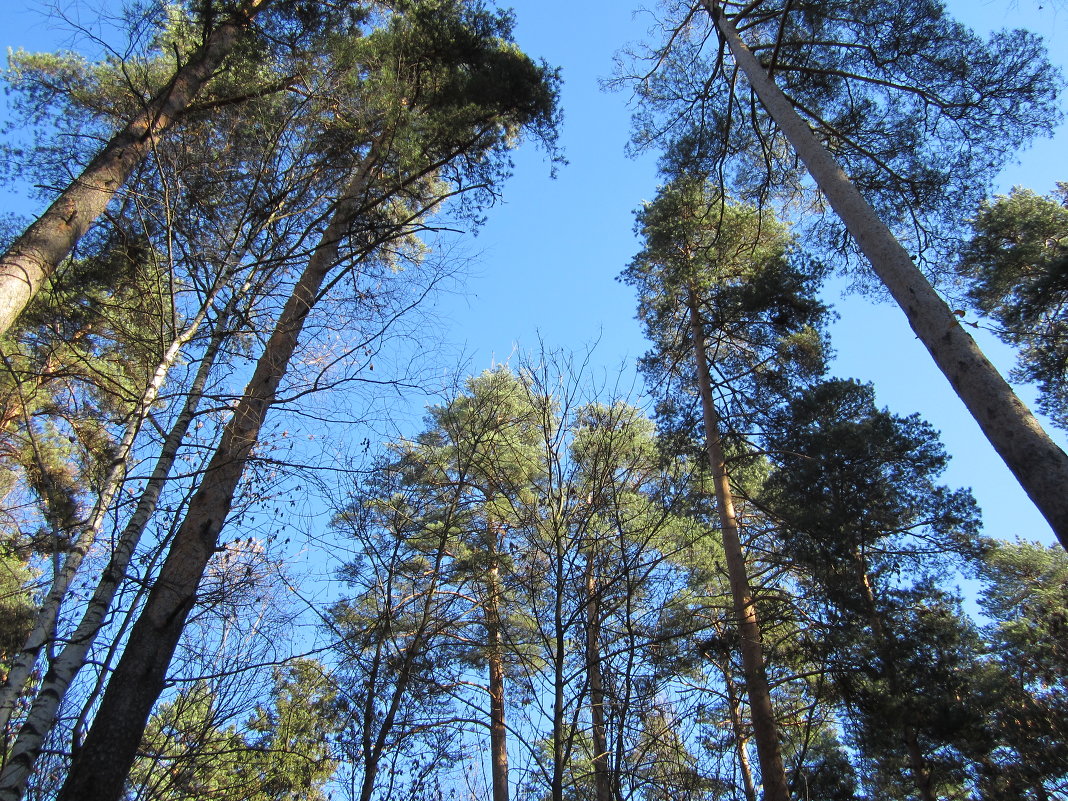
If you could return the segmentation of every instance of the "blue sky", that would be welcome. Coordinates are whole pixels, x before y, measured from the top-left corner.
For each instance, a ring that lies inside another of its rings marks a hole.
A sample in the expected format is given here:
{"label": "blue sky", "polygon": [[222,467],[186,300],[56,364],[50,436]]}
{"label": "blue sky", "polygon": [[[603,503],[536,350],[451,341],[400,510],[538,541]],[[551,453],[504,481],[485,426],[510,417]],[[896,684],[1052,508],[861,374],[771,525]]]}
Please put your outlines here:
{"label": "blue sky", "polygon": [[[625,156],[630,114],[627,94],[601,92],[598,82],[611,73],[613,56],[625,43],[643,39],[652,18],[617,0],[521,0],[514,2],[518,41],[528,53],[561,67],[564,79],[563,104],[565,117],[561,143],[569,162],[553,180],[543,154],[527,146],[516,157],[516,174],[506,186],[504,203],[491,211],[488,224],[464,246],[471,259],[462,289],[435,302],[443,339],[464,350],[468,371],[478,371],[508,358],[514,347],[537,348],[539,337],[548,347],[582,350],[597,342],[592,361],[609,375],[632,363],[645,350],[630,289],[614,281],[638,247],[633,234],[633,210],[656,193],[657,180],[653,155],[634,160]],[[1050,531],[979,432],[895,307],[831,293],[828,297],[842,317],[831,334],[838,354],[835,373],[874,382],[880,403],[901,414],[919,412],[939,429],[954,460],[946,480],[956,486],[972,486],[984,511],[988,533],[999,536],[1022,536],[1052,542]],[[1068,7],[1037,0],[951,0],[950,11],[981,32],[1004,26],[1027,27],[1045,34],[1054,57],[1068,73]],[[1068,130],[1062,125],[1056,140],[1039,144],[1021,155],[1021,163],[999,177],[1000,192],[1019,184],[1047,193],[1057,179],[1068,180]],[[0,0],[5,25],[0,40],[4,46],[48,49],[69,44],[72,39],[22,0]],[[1012,353],[988,336],[980,343],[1006,371],[1012,363]],[[65,3],[87,24],[93,20],[89,3]],[[1025,388],[1022,393],[1029,403],[1034,395]]]}

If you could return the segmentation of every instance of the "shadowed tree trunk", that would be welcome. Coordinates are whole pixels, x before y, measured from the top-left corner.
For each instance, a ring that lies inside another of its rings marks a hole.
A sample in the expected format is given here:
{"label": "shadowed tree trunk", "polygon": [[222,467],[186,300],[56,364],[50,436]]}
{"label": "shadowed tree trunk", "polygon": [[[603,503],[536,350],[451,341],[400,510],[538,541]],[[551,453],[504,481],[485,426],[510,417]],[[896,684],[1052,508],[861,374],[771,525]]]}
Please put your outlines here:
{"label": "shadowed tree trunk", "polygon": [[164,687],[166,675],[189,614],[195,604],[197,588],[216,546],[249,456],[295,349],[305,322],[330,271],[337,265],[340,245],[367,179],[366,166],[352,181],[282,311],[251,378],[206,469],[199,489],[191,498],[185,518],[174,537],[170,550],[109,682],[86,739],[74,757],[68,777],[58,797],[62,801],[118,801],[152,709]]}
{"label": "shadowed tree trunk", "polygon": [[[126,471],[135,440],[143,424],[147,419],[172,368],[179,358],[183,348],[196,334],[208,313],[213,299],[223,286],[220,281],[189,324],[168,346],[152,377],[145,387],[136,407],[129,415],[129,421],[113,456],[109,470],[91,513],[79,530],[64,559],[61,568],[56,570],[49,590],[38,611],[35,624],[0,688],[0,731],[7,728],[16,704],[23,691],[43,648],[53,639],[61,608],[86,556],[94,544],[114,499],[126,477]],[[4,781],[0,787],[7,787]]]}
{"label": "shadowed tree trunk", "polygon": [[49,666],[9,755],[0,780],[0,801],[18,801],[23,795],[37,759],[68,689],[80,670],[105,621],[113,600],[157,503],[203,395],[203,391],[219,350],[226,338],[237,296],[236,294],[220,317],[180,413],[167,435],[153,471],[139,499],[135,511],[117,539],[112,555],[88,604],[78,627]]}

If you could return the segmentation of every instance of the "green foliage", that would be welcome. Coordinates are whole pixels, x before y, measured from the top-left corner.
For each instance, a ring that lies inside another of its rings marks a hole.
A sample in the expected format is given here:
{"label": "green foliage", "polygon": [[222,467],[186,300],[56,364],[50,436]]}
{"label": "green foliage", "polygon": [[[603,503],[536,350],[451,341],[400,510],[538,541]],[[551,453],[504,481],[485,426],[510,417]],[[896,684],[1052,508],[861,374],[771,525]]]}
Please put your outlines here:
{"label": "green foliage", "polygon": [[35,621],[36,610],[31,585],[35,575],[26,561],[15,553],[7,542],[0,542],[0,677],[6,677],[8,664],[22,647]]}
{"label": "green foliage", "polygon": [[1020,350],[1014,378],[1039,384],[1039,408],[1063,428],[1068,428],[1068,184],[1061,183],[1053,196],[1039,196],[1028,190],[1016,188],[1008,195],[985,201],[972,223],[973,235],[962,251],[958,270],[969,283],[969,297],[978,309],[998,322],[1002,339]]}
{"label": "green foliage", "polygon": [[[750,3],[727,1],[719,4],[741,32],[744,41],[885,222],[920,249],[943,246],[942,235],[960,228],[959,209],[974,207],[1000,166],[1011,156],[1004,142],[1022,143],[1051,131],[1058,118],[1056,96],[1062,80],[1048,60],[1040,37],[1027,31],[997,31],[985,42],[947,14],[942,0],[762,0]],[[662,24],[669,38],[647,54],[647,62],[620,79],[633,84],[642,101],[635,140],[640,147],[665,144],[670,168],[716,175],[741,198],[753,201],[771,196],[795,210],[799,195],[810,193],[805,172],[738,72],[702,5],[672,4]],[[850,242],[835,225],[822,241],[835,250],[848,250]]]}
{"label": "green foliage", "polygon": [[985,584],[980,601],[983,610],[994,622],[992,637],[996,652],[1015,667],[1019,678],[1026,685],[1068,692],[1068,557],[1062,548],[1026,542],[1008,543],[987,539],[980,572]]}
{"label": "green foliage", "polygon": [[141,747],[142,755],[130,774],[128,794],[133,798],[178,801],[197,799],[219,799],[223,801],[279,801],[283,799],[325,801],[323,789],[336,770],[331,741],[342,724],[342,711],[322,665],[304,658],[276,671],[270,705],[258,707],[253,715],[239,725],[233,722],[207,682],[197,682],[160,707],[150,720]]}
{"label": "green foliage", "polygon": [[881,797],[910,797],[920,782],[930,782],[937,796],[959,797],[969,782],[974,743],[984,725],[977,704],[967,702],[976,692],[981,671],[979,636],[958,609],[956,597],[942,591],[930,577],[932,555],[942,566],[972,555],[964,544],[975,540],[979,516],[969,491],[951,491],[936,482],[948,459],[931,427],[916,416],[902,418],[876,408],[871,387],[837,379],[810,387],[774,417],[766,439],[777,467],[766,482],[759,502],[781,521],[779,549],[804,591],[802,603],[812,618],[823,622],[804,639],[815,657],[828,663],[839,702],[849,711],[849,732],[869,787]]}
{"label": "green foliage", "polygon": [[[694,302],[704,333],[712,381],[723,398],[720,414],[729,427],[751,425],[753,399],[766,394],[768,404],[794,382],[822,373],[825,345],[819,329],[827,309],[814,297],[822,270],[799,252],[787,229],[770,214],[727,200],[719,189],[699,179],[683,176],[662,187],[655,201],[639,211],[637,224],[645,245],[621,277],[638,291],[638,316],[654,346],[642,361],[642,369],[650,383],[663,388],[659,410],[666,419],[679,415],[682,421],[669,424],[673,430],[694,424],[691,399],[696,395],[696,375],[692,372],[693,352],[689,303]],[[677,375],[683,389],[675,398],[669,395],[667,379]]]}
{"label": "green foliage", "polygon": [[[13,510],[21,489],[28,489],[37,498],[37,514],[25,509],[4,523],[17,546],[44,552],[62,550],[84,515],[82,504],[91,492],[99,489],[113,458],[116,433],[137,404],[160,358],[169,327],[174,324],[170,290],[156,255],[136,244],[118,245],[93,258],[68,262],[45,291],[38,295],[0,343],[0,463],[8,467],[8,508]],[[44,522],[43,532],[33,535],[33,526]]]}

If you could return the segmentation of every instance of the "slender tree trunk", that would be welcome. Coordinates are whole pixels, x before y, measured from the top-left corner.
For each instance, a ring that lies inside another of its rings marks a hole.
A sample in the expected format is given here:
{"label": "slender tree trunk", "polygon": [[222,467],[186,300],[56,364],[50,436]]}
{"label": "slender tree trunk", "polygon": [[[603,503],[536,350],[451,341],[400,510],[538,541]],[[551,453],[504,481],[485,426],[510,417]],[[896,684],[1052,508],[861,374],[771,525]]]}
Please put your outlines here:
{"label": "slender tree trunk", "polygon": [[592,546],[588,553],[585,573],[586,611],[586,666],[590,695],[590,710],[592,727],[594,780],[596,801],[612,801],[612,788],[605,720],[605,697],[600,656],[601,605],[596,573],[596,551]]}
{"label": "slender tree trunk", "polygon": [[367,174],[362,172],[354,178],[283,309],[239,403],[206,470],[201,484],[190,500],[185,519],[174,536],[172,545],[107,687],[85,741],[73,761],[68,777],[57,798],[61,801],[118,801],[152,709],[164,688],[166,675],[188,616],[196,601],[196,590],[213,553],[249,457],[296,346],[307,317],[328,274],[337,263],[340,243],[348,226],[357,196],[365,184]]}
{"label": "slender tree trunk", "polygon": [[0,336],[7,331],[21,312],[106,207],[137,166],[151,150],[158,139],[184,111],[230,53],[253,17],[273,0],[248,0],[213,31],[204,43],[177,71],[170,82],[118,133],[38,219],[17,238],[0,261]]}
{"label": "slender tree trunk", "polygon": [[688,305],[706,441],[706,450],[713,477],[722,532],[724,553],[740,636],[740,648],[762,780],[764,801],[789,801],[790,795],[782,758],[779,736],[772,705],[770,688],[766,673],[760,627],[743,554],[719,429],[719,418],[715,409],[704,343],[704,334],[693,287],[689,289]]}
{"label": "slender tree trunk", "polygon": [[56,570],[51,586],[37,614],[34,625],[0,689],[0,731],[6,730],[16,704],[23,691],[44,646],[52,640],[59,613],[68,591],[86,556],[96,540],[112,501],[125,479],[127,463],[136,438],[181,350],[195,335],[208,311],[210,298],[186,329],[171,343],[144,390],[136,408],[132,412],[89,518],[82,525],[60,568]]}
{"label": "slender tree trunk", "polygon": [[[436,549],[431,583],[425,592],[418,626],[408,639],[404,652],[404,658],[399,668],[387,663],[382,646],[389,632],[385,632],[377,646],[363,710],[364,730],[362,745],[362,755],[364,762],[364,774],[360,787],[359,801],[371,801],[375,788],[379,764],[390,743],[389,738],[393,730],[411,679],[416,669],[416,663],[432,644],[433,633],[431,629],[442,564],[448,551],[448,533],[451,528],[447,525],[442,527],[442,534]],[[375,698],[379,672],[384,669],[397,671],[397,675],[387,709],[381,719],[377,734],[374,734],[374,722],[381,698]],[[393,594],[387,590],[387,598]]]}
{"label": "slender tree trunk", "polygon": [[951,311],[858,190],[754,57],[716,0],[701,0],[765,109],[788,140],[892,296],[905,313],[912,328],[995,449],[1052,528],[1063,547],[1068,548],[1068,457],[1053,441],[964,329]]}
{"label": "slender tree trunk", "polygon": [[166,437],[159,457],[132,516],[118,538],[110,559],[89,602],[78,627],[49,667],[9,755],[0,780],[0,801],[18,801],[23,795],[46,738],[54,723],[57,711],[70,685],[85,663],[85,659],[102,626],[145,528],[156,507],[189,426],[195,415],[218,351],[226,337],[235,296],[223,313],[201,362],[182,409]]}
{"label": "slender tree trunk", "polygon": [[500,618],[500,572],[496,548],[496,534],[491,530],[490,566],[487,575],[487,602],[484,610],[488,649],[488,668],[490,711],[491,767],[492,801],[509,801],[507,734],[505,709],[503,647],[503,635]]}

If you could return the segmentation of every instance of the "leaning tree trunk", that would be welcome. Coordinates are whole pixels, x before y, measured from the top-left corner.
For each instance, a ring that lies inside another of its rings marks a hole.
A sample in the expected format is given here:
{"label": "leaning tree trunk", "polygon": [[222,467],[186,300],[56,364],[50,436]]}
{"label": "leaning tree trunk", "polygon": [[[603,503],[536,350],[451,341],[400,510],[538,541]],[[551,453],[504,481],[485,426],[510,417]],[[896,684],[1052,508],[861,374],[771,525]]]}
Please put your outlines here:
{"label": "leaning tree trunk", "polygon": [[0,801],[18,801],[25,792],[27,783],[68,689],[85,663],[87,655],[104,623],[116,593],[127,573],[127,569],[167,481],[191,422],[195,416],[216,357],[224,340],[238,295],[234,296],[222,314],[203,357],[182,409],[166,437],[153,470],[131,517],[117,539],[110,559],[85,610],[81,621],[60,652],[51,662],[9,754],[0,779]]}
{"label": "leaning tree trunk", "polygon": [[201,485],[191,498],[185,518],[174,537],[167,556],[106,689],[97,713],[58,797],[59,801],[118,801],[152,709],[165,685],[166,675],[189,614],[196,601],[196,591],[214,551],[247,462],[296,346],[305,322],[329,273],[338,262],[340,244],[352,217],[358,194],[366,184],[366,174],[362,171],[353,180],[282,311],[249,382],[204,473]]}
{"label": "leaning tree trunk", "polygon": [[1057,446],[964,329],[898,241],[802,119],[743,42],[736,29],[715,0],[701,0],[761,102],[791,145],[882,281],[906,315],[911,326],[997,452],[1049,524],[1063,547],[1068,546],[1068,455]]}
{"label": "leaning tree trunk", "polygon": [[108,143],[38,219],[15,240],[0,261],[0,335],[6,332],[90,226],[103,212],[114,196],[162,135],[187,108],[197,94],[214,75],[254,16],[264,9],[273,0],[248,0],[215,29],[200,48],[180,67],[167,85],[131,120]]}
{"label": "leaning tree trunk", "polygon": [[704,333],[699,314],[695,292],[691,286],[688,298],[690,324],[702,411],[707,455],[712,474],[721,526],[724,552],[740,638],[740,651],[762,781],[764,801],[790,801],[789,787],[782,758],[779,734],[775,719],[765,665],[761,632],[753,594],[749,582],[733,504],[733,496],[726,467],[719,427],[719,418],[715,408],[704,342]]}
{"label": "leaning tree trunk", "polygon": [[61,567],[56,570],[52,582],[37,614],[34,625],[11,667],[0,691],[0,732],[7,728],[14,710],[43,648],[53,637],[60,610],[72,583],[89,551],[95,542],[113,500],[125,479],[127,465],[136,437],[154,405],[170,371],[184,347],[198,331],[215,296],[214,291],[192,321],[169,345],[150,380],[146,385],[136,407],[129,415],[129,421],[116,449],[93,509],[65,556]]}

